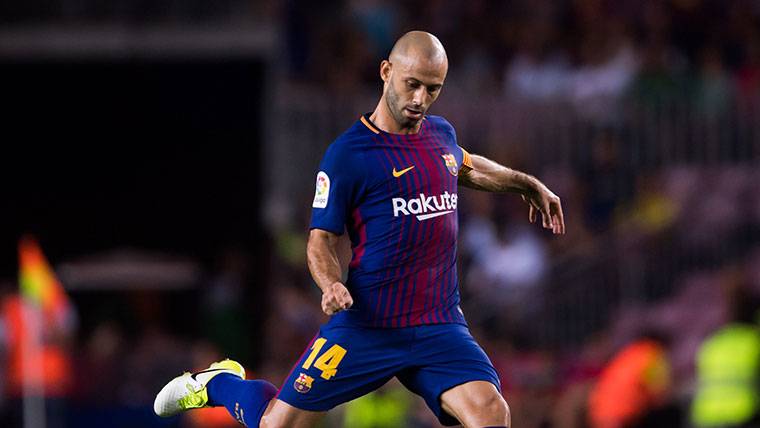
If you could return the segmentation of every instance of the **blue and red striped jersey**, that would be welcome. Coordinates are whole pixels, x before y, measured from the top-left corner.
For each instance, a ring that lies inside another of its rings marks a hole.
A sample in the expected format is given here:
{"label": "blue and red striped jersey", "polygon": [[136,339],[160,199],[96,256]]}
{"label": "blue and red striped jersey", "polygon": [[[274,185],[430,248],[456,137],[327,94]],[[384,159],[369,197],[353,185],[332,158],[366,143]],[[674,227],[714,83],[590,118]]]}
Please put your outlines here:
{"label": "blue and red striped jersey", "polygon": [[353,308],[334,315],[330,322],[373,327],[399,327],[444,323],[466,323],[460,307],[456,261],[458,223],[457,204],[457,176],[462,165],[471,166],[468,153],[457,145],[455,130],[449,122],[438,116],[426,115],[417,134],[403,135],[384,132],[374,125],[366,114],[329,146],[321,162],[317,180],[310,227],[340,234],[347,230],[351,240],[353,253],[346,284],[354,300]]}

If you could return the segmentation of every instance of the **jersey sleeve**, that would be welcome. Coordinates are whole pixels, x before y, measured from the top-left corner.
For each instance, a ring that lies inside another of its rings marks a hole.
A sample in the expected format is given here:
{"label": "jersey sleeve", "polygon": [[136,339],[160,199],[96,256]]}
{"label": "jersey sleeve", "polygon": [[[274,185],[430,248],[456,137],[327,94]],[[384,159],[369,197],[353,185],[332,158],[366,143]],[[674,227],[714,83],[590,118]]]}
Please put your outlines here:
{"label": "jersey sleeve", "polygon": [[358,166],[362,164],[357,158],[357,154],[352,152],[346,143],[333,143],[326,152],[321,162],[316,178],[316,186],[312,209],[310,227],[325,230],[340,235],[344,232],[347,220],[355,207],[364,184],[364,176]]}
{"label": "jersey sleeve", "polygon": [[462,158],[462,162],[460,166],[460,171],[468,171],[473,169],[473,166],[471,156],[468,151],[463,148],[460,146],[459,148],[461,149],[463,157]]}

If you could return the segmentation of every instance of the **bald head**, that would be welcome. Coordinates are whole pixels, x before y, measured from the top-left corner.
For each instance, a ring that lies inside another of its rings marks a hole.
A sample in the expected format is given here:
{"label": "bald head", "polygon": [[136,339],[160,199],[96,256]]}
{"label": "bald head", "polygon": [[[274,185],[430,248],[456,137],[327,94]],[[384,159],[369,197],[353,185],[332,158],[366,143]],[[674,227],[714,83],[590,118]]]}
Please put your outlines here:
{"label": "bald head", "polygon": [[443,85],[448,69],[448,62],[445,50],[439,39],[429,33],[421,31],[412,31],[403,35],[395,44],[387,60],[382,61],[380,68],[380,75],[384,83],[383,95],[376,111],[380,116],[381,121],[387,119],[387,129],[394,129],[400,133],[417,132],[428,109],[437,98]]}
{"label": "bald head", "polygon": [[422,31],[410,31],[400,37],[394,45],[389,56],[390,62],[398,62],[421,61],[427,62],[433,66],[443,67],[447,71],[448,62],[445,50],[439,39],[430,33]]}

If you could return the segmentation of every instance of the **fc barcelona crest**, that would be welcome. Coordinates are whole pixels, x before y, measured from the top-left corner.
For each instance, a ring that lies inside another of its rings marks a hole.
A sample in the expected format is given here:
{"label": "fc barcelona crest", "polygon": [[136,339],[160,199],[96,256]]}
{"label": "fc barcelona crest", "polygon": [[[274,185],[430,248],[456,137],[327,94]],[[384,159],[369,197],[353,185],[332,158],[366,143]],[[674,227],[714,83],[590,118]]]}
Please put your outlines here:
{"label": "fc barcelona crest", "polygon": [[458,172],[458,168],[459,169],[457,164],[456,159],[453,154],[449,153],[442,155],[442,157],[448,170],[452,175],[457,176]]}
{"label": "fc barcelona crest", "polygon": [[298,378],[294,381],[294,389],[300,393],[305,393],[309,392],[312,386],[313,378],[303,373],[300,373]]}

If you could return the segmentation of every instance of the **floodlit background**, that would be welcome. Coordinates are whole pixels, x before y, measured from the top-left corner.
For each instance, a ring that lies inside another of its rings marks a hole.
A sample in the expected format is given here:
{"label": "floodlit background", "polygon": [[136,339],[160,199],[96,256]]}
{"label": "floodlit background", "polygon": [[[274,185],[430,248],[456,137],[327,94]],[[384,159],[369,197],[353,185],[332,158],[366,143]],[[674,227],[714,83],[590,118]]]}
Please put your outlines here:
{"label": "floodlit background", "polygon": [[[236,427],[222,408],[161,421],[152,414],[152,399],[164,383],[184,370],[201,369],[225,355],[242,361],[252,376],[280,384],[324,318],[305,264],[305,247],[315,171],[323,149],[361,114],[373,110],[381,91],[377,68],[398,36],[413,28],[436,33],[448,50],[450,69],[443,93],[431,111],[454,123],[461,147],[541,177],[562,199],[569,232],[558,238],[527,222],[527,211],[518,197],[461,190],[459,258],[463,308],[473,332],[498,368],[516,428],[758,426],[760,364],[757,307],[760,285],[760,5],[757,0],[567,0],[563,1],[411,0],[308,1],[304,0],[18,0],[0,2],[0,192],[3,219],[0,225],[0,427],[21,427],[25,407],[28,427]],[[423,402],[391,383],[380,392],[330,413],[324,427],[437,427]],[[39,330],[20,320],[19,245],[34,236],[69,297],[49,307],[32,298],[34,311],[41,315]],[[44,376],[44,403],[35,398],[35,380],[25,376],[19,346],[40,330],[33,367]]]}

